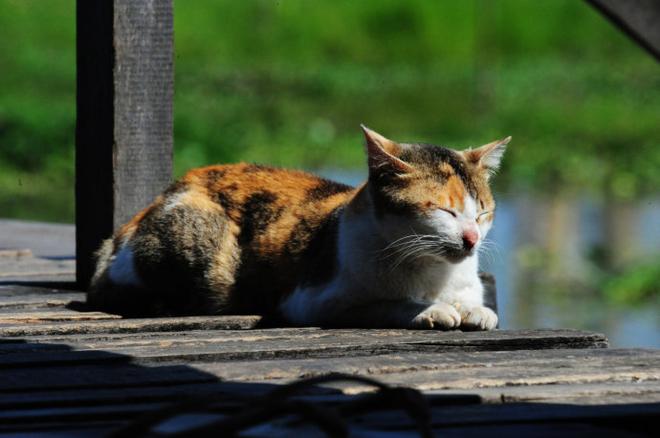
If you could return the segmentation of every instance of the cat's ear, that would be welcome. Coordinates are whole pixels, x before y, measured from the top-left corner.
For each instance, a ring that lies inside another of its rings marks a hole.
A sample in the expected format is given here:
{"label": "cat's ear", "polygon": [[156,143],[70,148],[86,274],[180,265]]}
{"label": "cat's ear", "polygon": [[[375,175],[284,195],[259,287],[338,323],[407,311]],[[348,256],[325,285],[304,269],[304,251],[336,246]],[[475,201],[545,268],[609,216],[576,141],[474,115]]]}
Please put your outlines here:
{"label": "cat's ear", "polygon": [[507,145],[511,141],[511,136],[510,136],[503,139],[495,141],[474,149],[470,149],[463,151],[463,154],[468,163],[478,166],[487,171],[489,175],[495,173],[498,169]]}
{"label": "cat's ear", "polygon": [[384,170],[393,171],[396,173],[407,173],[414,170],[412,166],[398,158],[403,149],[401,145],[393,141],[388,139],[363,125],[360,125],[365,135],[368,162],[370,173]]}

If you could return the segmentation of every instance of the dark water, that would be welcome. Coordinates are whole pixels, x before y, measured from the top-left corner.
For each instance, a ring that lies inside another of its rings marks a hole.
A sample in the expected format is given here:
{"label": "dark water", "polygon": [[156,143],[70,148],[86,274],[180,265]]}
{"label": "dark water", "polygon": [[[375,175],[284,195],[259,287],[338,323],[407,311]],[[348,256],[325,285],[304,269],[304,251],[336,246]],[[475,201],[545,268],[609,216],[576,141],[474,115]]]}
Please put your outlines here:
{"label": "dark water", "polygon": [[[517,195],[495,195],[498,202],[495,223],[488,236],[495,248],[481,255],[481,268],[495,275],[497,282],[500,323],[501,328],[572,328],[596,331],[606,334],[614,347],[660,347],[660,300],[632,305],[619,304],[605,298],[599,291],[594,272],[594,253],[612,254],[610,264],[626,263],[660,256],[660,198],[619,204],[582,197],[552,198],[521,194]],[[330,178],[355,185],[364,179],[364,175],[351,172],[325,171],[321,173]]]}

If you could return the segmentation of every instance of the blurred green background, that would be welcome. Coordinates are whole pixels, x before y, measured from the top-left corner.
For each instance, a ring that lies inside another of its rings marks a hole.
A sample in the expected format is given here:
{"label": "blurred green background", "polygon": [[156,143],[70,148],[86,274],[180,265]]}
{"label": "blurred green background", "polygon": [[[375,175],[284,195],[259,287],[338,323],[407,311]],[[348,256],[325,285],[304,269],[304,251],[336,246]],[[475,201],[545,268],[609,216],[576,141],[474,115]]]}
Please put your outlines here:
{"label": "blurred green background", "polygon": [[[498,184],[501,189],[526,187],[535,190],[590,190],[598,194],[631,198],[660,187],[660,70],[657,63],[584,2],[574,0],[472,0],[439,2],[422,0],[328,1],[283,0],[176,0],[175,5],[176,62],[175,161],[177,176],[187,168],[209,163],[245,160],[308,168],[329,167],[360,168],[364,163],[358,124],[362,122],[396,139],[426,141],[459,147],[483,143],[507,135],[515,136]],[[3,216],[71,222],[73,218],[72,174],[75,115],[75,2],[71,0],[0,0],[0,210]]]}
{"label": "blurred green background", "polygon": [[[510,135],[514,137],[496,182],[501,207],[495,233],[506,259],[501,269],[515,264],[516,272],[502,271],[501,289],[538,291],[538,296],[572,297],[579,291],[615,303],[638,303],[660,295],[660,232],[660,68],[657,62],[582,0],[472,0],[450,1],[410,0],[313,1],[297,0],[175,0],[175,172],[178,177],[188,168],[211,163],[251,161],[323,171],[363,172],[365,164],[359,122],[397,140],[430,142],[461,148]],[[0,0],[0,216],[73,223],[73,166],[75,115],[75,2],[71,0]],[[519,315],[532,315],[530,300],[516,304]],[[537,324],[541,317],[519,317],[518,325]]]}

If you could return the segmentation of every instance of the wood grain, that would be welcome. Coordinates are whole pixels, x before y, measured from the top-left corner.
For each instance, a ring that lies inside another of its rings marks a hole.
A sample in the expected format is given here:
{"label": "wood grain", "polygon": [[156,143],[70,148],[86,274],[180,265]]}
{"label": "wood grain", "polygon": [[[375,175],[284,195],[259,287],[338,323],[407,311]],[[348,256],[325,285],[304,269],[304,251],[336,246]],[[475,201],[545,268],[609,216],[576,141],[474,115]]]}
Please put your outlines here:
{"label": "wood grain", "polygon": [[586,0],[593,6],[618,27],[658,60],[660,61],[660,3],[655,0],[637,0],[633,2],[629,2],[612,0]]}
{"label": "wood grain", "polygon": [[153,200],[170,182],[172,170],[173,31],[172,0],[114,0],[101,3],[77,0],[77,123],[76,146],[76,230],[77,278],[81,288],[86,289],[93,270],[92,254],[116,229]]}
{"label": "wood grain", "polygon": [[[456,351],[515,350],[521,348],[599,348],[603,346],[603,336],[571,331],[560,333],[550,331],[535,333],[511,331],[491,332],[487,335],[474,333],[390,330],[331,330],[309,329],[271,329],[267,330],[209,330],[171,334],[137,333],[130,335],[43,337],[29,338],[29,349],[20,339],[0,345],[4,366],[24,366],[29,364],[71,362],[97,360],[89,351],[102,351],[133,357],[136,363],[158,363],[167,362],[186,363],[222,361],[310,358],[332,358],[412,352],[431,353]],[[218,323],[203,320],[199,323]],[[67,354],[58,354],[58,348]],[[117,325],[112,323],[102,322],[106,325]],[[0,332],[9,329],[0,327]]]}
{"label": "wood grain", "polygon": [[[239,361],[190,364],[195,368],[229,380],[262,382],[273,381],[285,382],[300,378],[325,374],[330,370],[351,374],[366,374],[377,377],[382,381],[429,390],[559,384],[582,384],[598,382],[640,382],[660,380],[660,350],[591,349],[581,350],[538,350],[471,352],[449,352],[438,354],[412,353],[393,353],[385,355],[316,359],[281,360],[264,362],[254,361]],[[366,389],[360,385],[341,386],[344,391],[351,393]]]}
{"label": "wood grain", "polygon": [[0,326],[0,337],[18,337],[42,335],[62,335],[92,333],[129,333],[159,331],[165,331],[169,332],[191,330],[224,329],[246,329],[255,327],[261,319],[259,316],[227,316],[164,318],[138,319],[119,319],[114,321],[80,322],[64,322],[56,324],[24,325],[18,325]]}

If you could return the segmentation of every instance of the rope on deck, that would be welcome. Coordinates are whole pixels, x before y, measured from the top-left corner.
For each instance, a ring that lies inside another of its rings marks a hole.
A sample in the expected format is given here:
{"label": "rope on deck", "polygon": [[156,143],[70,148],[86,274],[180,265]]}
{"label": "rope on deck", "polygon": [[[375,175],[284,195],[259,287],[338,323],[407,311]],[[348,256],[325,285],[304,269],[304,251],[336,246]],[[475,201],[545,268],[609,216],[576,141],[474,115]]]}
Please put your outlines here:
{"label": "rope on deck", "polygon": [[[250,428],[285,416],[296,415],[301,422],[311,422],[330,437],[349,437],[349,427],[347,421],[349,417],[381,409],[400,409],[406,412],[416,425],[421,437],[426,438],[433,437],[430,410],[422,393],[416,389],[404,387],[393,387],[367,377],[336,373],[308,378],[283,385],[263,396],[244,404],[237,413],[200,426],[166,436],[234,436],[240,432]],[[152,429],[167,420],[179,415],[200,411],[213,412],[213,405],[221,401],[227,401],[225,396],[206,396],[171,405],[143,416],[111,435],[117,438],[125,438],[139,436],[158,436]],[[289,399],[305,389],[322,383],[352,381],[375,387],[378,391],[357,397],[333,407],[298,399]]]}

